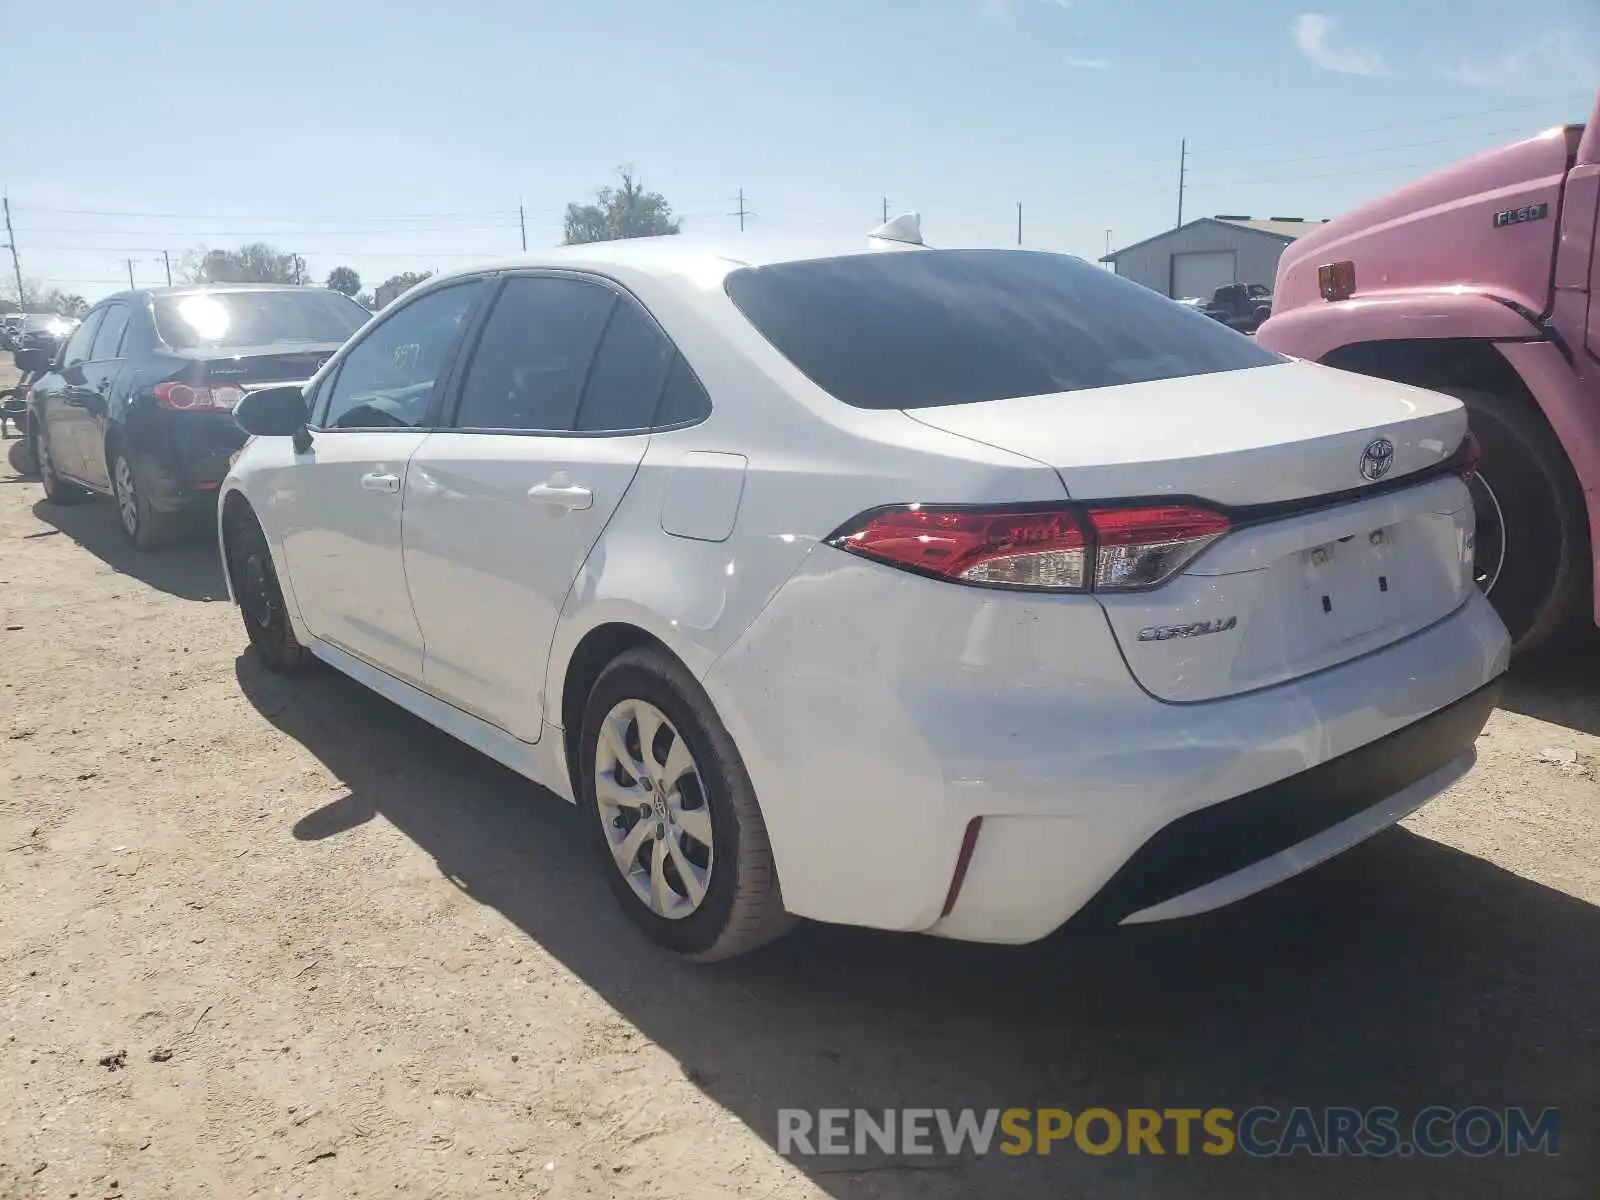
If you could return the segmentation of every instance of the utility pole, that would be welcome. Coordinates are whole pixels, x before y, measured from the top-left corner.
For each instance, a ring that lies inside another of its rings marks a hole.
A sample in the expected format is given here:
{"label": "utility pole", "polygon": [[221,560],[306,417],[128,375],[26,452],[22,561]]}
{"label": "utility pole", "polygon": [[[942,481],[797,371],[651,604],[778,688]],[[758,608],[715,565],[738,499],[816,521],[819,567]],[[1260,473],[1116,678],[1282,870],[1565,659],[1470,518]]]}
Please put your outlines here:
{"label": "utility pole", "polygon": [[1180,171],[1178,187],[1178,204],[1177,223],[1176,227],[1181,227],[1183,223],[1183,210],[1186,175],[1186,138],[1181,141],[1180,156]]}
{"label": "utility pole", "polygon": [[12,224],[9,206],[9,196],[0,198],[3,203],[6,232],[8,240],[7,245],[11,252],[13,263],[16,285],[18,310],[20,311],[25,307],[23,294],[24,290],[19,256]]}
{"label": "utility pole", "polygon": [[738,194],[739,209],[735,212],[727,215],[739,217],[739,229],[742,234],[745,230],[746,217],[753,217],[757,215],[746,207],[746,201],[741,187]]}
{"label": "utility pole", "polygon": [[889,207],[887,198],[885,196],[882,200],[882,219],[883,223],[887,224],[889,217],[888,213]]}
{"label": "utility pole", "polygon": [[134,272],[134,264],[136,260],[129,258],[124,260],[127,266],[129,282],[129,288],[132,289],[136,287]]}
{"label": "utility pole", "polygon": [[1017,245],[1021,246],[1023,242],[1023,207],[1022,202],[1017,202]]}
{"label": "utility pole", "polygon": [[[1111,253],[1113,230],[1109,228],[1105,230],[1105,253],[1108,259]],[[1108,270],[1115,270],[1115,263],[1107,261],[1106,266]]]}
{"label": "utility pole", "polygon": [[527,239],[525,217],[525,208],[523,203],[519,200],[519,224],[521,236],[521,248],[525,253],[527,249]]}
{"label": "utility pole", "polygon": [[170,259],[169,253],[165,250],[162,251],[166,275],[167,286],[172,286],[172,277]]}

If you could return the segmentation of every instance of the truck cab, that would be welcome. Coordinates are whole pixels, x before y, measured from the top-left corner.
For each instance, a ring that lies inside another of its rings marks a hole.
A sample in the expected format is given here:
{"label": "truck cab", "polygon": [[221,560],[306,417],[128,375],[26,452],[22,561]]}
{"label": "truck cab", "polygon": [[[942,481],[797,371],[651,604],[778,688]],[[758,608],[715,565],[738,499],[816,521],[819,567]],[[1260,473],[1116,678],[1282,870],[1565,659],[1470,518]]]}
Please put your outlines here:
{"label": "truck cab", "polygon": [[1337,219],[1291,245],[1280,261],[1271,317],[1256,332],[1261,343],[1281,353],[1449,393],[1464,402],[1482,454],[1472,485],[1477,515],[1474,546],[1476,576],[1522,652],[1544,643],[1576,617],[1598,621],[1595,536],[1600,535],[1600,305],[1591,300],[1600,275],[1600,100],[1598,95],[1588,124],[1560,126],[1446,167]]}

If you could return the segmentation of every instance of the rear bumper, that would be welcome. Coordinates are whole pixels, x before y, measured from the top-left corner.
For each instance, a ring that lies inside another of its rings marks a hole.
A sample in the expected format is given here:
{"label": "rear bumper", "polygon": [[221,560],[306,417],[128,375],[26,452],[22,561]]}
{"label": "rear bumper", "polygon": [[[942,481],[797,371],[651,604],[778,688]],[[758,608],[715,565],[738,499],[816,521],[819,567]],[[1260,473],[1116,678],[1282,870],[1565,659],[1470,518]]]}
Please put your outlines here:
{"label": "rear bumper", "polygon": [[[1293,681],[1220,700],[1183,704],[1159,702],[1135,685],[1094,600],[973,592],[819,551],[777,594],[744,637],[708,671],[703,682],[740,750],[762,806],[787,907],[813,919],[987,941],[1026,942],[1045,936],[1086,908],[1088,920],[1121,921],[1287,853],[1261,872],[1261,887],[1291,872],[1291,859],[1336,851],[1363,827],[1361,820],[1314,847],[1305,845],[1413,786],[1430,796],[1469,766],[1477,707],[1486,718],[1493,694],[1483,690],[1505,670],[1509,646],[1499,618],[1476,592],[1448,618],[1378,651]],[[983,818],[954,907],[944,912],[966,829]],[[1336,768],[1339,760],[1421,725],[1393,754],[1375,749]],[[1197,829],[1209,837],[1195,867],[1180,843]],[[1428,721],[1458,704],[1472,719]],[[1428,754],[1409,767],[1406,758],[1434,736]],[[1214,808],[1223,815],[1179,823]]]}
{"label": "rear bumper", "polygon": [[1242,898],[1325,860],[1403,818],[1465,774],[1475,760],[1474,744],[1495,706],[1503,679],[1498,678],[1468,696],[1383,738],[1280,781],[1186,815],[1165,826],[1141,846],[1071,920],[1073,926],[1089,927],[1157,920],[1196,914]]}
{"label": "rear bumper", "polygon": [[209,503],[229,470],[233,453],[242,447],[248,436],[235,423],[230,412],[171,412],[151,404],[130,414],[130,430],[150,503],[160,511],[178,511],[196,503]]}

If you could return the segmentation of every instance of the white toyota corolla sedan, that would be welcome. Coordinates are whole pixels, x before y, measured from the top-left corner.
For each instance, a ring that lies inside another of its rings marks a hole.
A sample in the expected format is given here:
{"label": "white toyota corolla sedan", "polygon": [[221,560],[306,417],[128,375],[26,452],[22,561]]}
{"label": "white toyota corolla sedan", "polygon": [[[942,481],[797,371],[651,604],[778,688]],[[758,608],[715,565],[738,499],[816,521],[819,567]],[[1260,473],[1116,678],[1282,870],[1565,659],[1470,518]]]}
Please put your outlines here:
{"label": "white toyota corolla sedan", "polygon": [[1148,922],[1211,910],[1278,882],[1396,822],[1467,771],[1508,657],[1505,631],[1472,582],[1471,437],[1456,399],[1280,357],[1207,317],[1069,256],[1021,251],[928,249],[905,219],[854,245],[699,244],[676,237],[579,246],[429,279],[373,319],[306,384],[251,392],[235,413],[252,438],[224,484],[218,522],[231,591],[258,655],[277,671],[314,656],[579,806],[601,864],[626,912],[655,940],[696,960],[726,959],[775,937],[797,917],[995,942],[1029,942],[1063,926]]}

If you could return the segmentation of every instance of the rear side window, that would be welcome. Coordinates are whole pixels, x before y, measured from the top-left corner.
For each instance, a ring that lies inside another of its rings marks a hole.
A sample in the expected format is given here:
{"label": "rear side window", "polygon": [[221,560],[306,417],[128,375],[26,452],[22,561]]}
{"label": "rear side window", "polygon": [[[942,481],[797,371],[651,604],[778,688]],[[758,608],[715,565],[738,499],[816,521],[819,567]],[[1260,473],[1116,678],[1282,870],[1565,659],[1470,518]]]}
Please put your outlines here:
{"label": "rear side window", "polygon": [[573,429],[587,374],[616,298],[609,290],[583,281],[553,277],[513,277],[507,280],[485,324],[462,383],[455,425],[467,429],[567,432]]}
{"label": "rear side window", "polygon": [[619,300],[613,311],[585,386],[574,429],[581,432],[644,430],[650,428],[674,352],[672,346],[631,303]]}
{"label": "rear side window", "polygon": [[873,409],[917,408],[1073,391],[1249,368],[1285,361],[1213,319],[1080,260],[1039,252],[986,250],[915,251],[872,253],[738,270],[726,277],[726,291],[737,307],[780,352],[819,386],[850,406]]}
{"label": "rear side window", "polygon": [[126,304],[114,304],[107,307],[104,318],[94,339],[89,355],[90,361],[103,361],[117,358],[129,320],[130,310]]}
{"label": "rear side window", "polygon": [[709,416],[711,409],[710,399],[700,382],[681,354],[674,359],[661,400],[656,420],[657,428],[663,428],[697,422]]}

